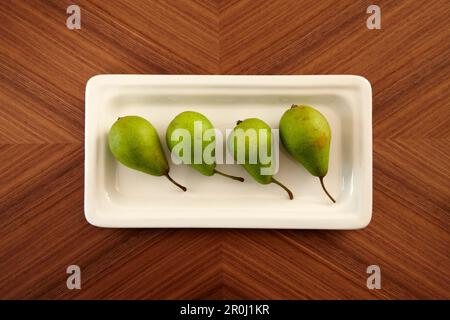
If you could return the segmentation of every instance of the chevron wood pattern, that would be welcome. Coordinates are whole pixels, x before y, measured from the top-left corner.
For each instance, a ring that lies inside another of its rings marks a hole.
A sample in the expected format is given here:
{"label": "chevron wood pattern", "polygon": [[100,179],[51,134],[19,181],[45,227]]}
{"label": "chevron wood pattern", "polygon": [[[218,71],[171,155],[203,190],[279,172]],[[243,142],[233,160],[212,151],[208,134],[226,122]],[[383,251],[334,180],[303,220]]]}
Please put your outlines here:
{"label": "chevron wood pattern", "polygon": [[[448,1],[376,1],[382,11],[382,30],[368,30],[365,25],[368,1],[248,0],[74,1],[2,0],[0,7],[0,299],[369,299],[450,299],[450,166],[450,80],[450,6]],[[101,229],[90,226],[83,216],[84,92],[86,82],[91,76],[104,73],[179,74],[357,74],[368,78],[373,85],[374,175],[374,196],[373,219],[367,229],[355,231],[232,230],[129,230]],[[66,267],[72,264],[80,265],[82,272],[82,290],[66,289]],[[74,2],[81,7],[81,30],[66,29],[66,8]],[[380,265],[382,273],[382,290],[368,290],[366,268],[373,264]]]}

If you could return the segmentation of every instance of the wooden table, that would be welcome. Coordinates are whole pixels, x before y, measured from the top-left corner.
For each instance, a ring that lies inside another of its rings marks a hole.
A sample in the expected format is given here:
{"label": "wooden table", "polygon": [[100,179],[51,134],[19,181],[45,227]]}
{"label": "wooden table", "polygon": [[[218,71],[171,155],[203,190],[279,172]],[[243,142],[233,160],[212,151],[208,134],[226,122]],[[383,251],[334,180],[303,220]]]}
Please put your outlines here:
{"label": "wooden table", "polygon": [[[30,1],[2,0],[0,7],[0,298],[84,299],[89,298],[188,299],[324,299],[380,299],[450,298],[450,187],[450,111],[449,98],[450,50],[450,5],[449,1],[377,1],[382,13],[382,30],[369,30],[366,26],[368,1],[258,1],[184,1]],[[84,133],[84,94],[87,80],[94,75],[107,73],[156,74],[353,74],[365,76],[373,85],[374,183],[373,220],[367,228],[357,231],[231,230],[125,230],[96,228],[86,222],[83,212]],[[68,290],[66,268],[73,264],[79,265],[82,273],[82,290]],[[74,2],[81,7],[81,30],[68,30],[66,8]],[[366,286],[368,265],[381,266],[382,290],[369,290]]]}

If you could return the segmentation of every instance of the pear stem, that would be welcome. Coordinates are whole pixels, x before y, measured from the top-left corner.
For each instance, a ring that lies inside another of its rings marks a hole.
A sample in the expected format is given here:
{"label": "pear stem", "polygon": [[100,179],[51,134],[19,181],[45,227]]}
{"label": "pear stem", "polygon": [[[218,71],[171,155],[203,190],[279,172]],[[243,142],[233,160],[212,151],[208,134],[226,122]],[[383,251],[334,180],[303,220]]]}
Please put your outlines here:
{"label": "pear stem", "polygon": [[280,186],[281,187],[288,193],[290,200],[293,200],[294,197],[291,191],[285,186],[280,182],[277,180],[273,178],[272,177],[272,182]]}
{"label": "pear stem", "polygon": [[324,191],[327,195],[332,201],[334,203],[336,203],[335,199],[332,197],[325,187],[323,180],[324,177],[319,177],[321,185]]}
{"label": "pear stem", "polygon": [[228,178],[242,182],[244,182],[244,178],[240,177],[238,177],[226,174],[217,170],[214,170],[214,173],[216,173],[225,177],[229,177]]}
{"label": "pear stem", "polygon": [[187,188],[178,183],[170,177],[171,176],[167,173],[165,176],[174,184],[185,192],[186,192]]}

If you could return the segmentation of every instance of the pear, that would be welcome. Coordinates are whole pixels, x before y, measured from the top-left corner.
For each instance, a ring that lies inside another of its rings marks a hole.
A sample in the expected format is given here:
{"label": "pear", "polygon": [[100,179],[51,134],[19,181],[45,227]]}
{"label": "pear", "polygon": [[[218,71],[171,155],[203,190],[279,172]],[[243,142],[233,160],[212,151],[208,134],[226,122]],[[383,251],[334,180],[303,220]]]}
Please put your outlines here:
{"label": "pear", "polygon": [[[245,162],[241,163],[247,172],[260,184],[266,184],[275,183],[284,189],[288,194],[290,199],[293,200],[293,194],[287,187],[274,178],[272,174],[263,173],[261,169],[265,168],[270,169],[272,159],[269,161],[261,161],[260,149],[264,148],[266,154],[269,159],[272,155],[271,140],[271,128],[262,120],[254,118],[250,118],[243,121],[237,121],[236,126],[233,130],[228,140],[228,145],[232,153],[235,160]],[[265,135],[261,136],[258,132],[265,131]],[[241,139],[245,139],[245,143],[241,140],[241,145],[238,140]],[[251,139],[252,133],[253,131],[255,139]],[[246,150],[238,150],[243,147]],[[253,160],[257,160],[252,162],[252,153],[253,155]],[[239,154],[241,154],[241,159],[239,159]]]}
{"label": "pear", "polygon": [[161,146],[157,131],[150,122],[143,118],[138,116],[126,116],[124,117],[119,117],[117,121],[111,127],[108,137],[109,147],[113,155],[119,162],[128,167],[154,176],[165,176],[173,183],[184,191],[187,189],[175,181],[169,175],[169,166]]}
{"label": "pear", "polygon": [[310,174],[319,178],[322,187],[324,191],[331,200],[335,202],[334,198],[330,194],[325,187],[323,180],[328,171],[329,155],[331,136],[331,131],[327,119],[318,111],[310,106],[298,105],[292,105],[291,108],[284,113],[280,121],[279,127],[281,140],[283,145],[290,155],[304,166]]}
{"label": "pear", "polygon": [[[190,156],[187,162],[197,171],[206,176],[210,176],[217,174],[239,181],[243,182],[244,178],[229,175],[219,171],[216,169],[215,152],[215,137],[214,128],[211,122],[203,115],[197,112],[191,111],[186,111],[177,115],[170,123],[166,131],[166,144],[171,152],[181,140],[181,137],[177,137],[173,135],[176,131],[181,129],[189,134],[190,142]],[[194,150],[196,145],[196,139],[201,153],[199,160],[196,164]],[[207,147],[210,152],[211,158],[209,161],[205,161],[203,155]],[[211,136],[206,141],[205,133],[207,130],[211,130]],[[197,123],[198,132],[195,132],[196,124]],[[214,147],[211,150],[210,146]]]}

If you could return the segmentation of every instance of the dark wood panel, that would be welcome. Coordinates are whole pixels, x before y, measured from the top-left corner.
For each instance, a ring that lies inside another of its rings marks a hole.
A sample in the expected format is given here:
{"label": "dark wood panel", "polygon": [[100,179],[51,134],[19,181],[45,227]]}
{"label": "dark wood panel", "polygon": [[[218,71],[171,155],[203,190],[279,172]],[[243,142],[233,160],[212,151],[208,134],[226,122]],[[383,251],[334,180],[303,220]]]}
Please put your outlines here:
{"label": "dark wood panel", "polygon": [[[450,190],[450,114],[449,95],[450,51],[450,7],[448,1],[378,1],[382,11],[382,30],[368,30],[365,25],[367,1],[199,1],[76,1],[82,11],[82,30],[68,30],[65,25],[67,1],[0,1],[0,204],[0,298],[21,298],[104,299],[109,298],[166,299],[170,298],[235,299],[381,298],[385,299],[450,298]],[[373,86],[374,174],[374,210],[372,223],[365,230],[349,231],[237,230],[129,230],[101,229],[90,226],[83,216],[84,116],[84,91],[86,82],[91,76],[104,73],[187,74],[359,74],[370,80]],[[380,265],[382,272],[382,290],[368,290],[366,286],[366,267],[373,264]],[[82,290],[66,289],[66,266],[78,264],[82,270]]]}

